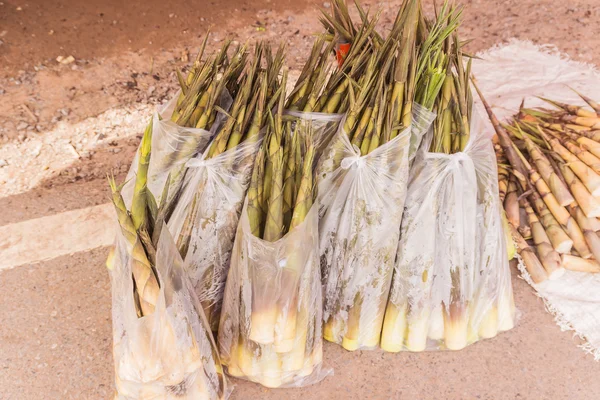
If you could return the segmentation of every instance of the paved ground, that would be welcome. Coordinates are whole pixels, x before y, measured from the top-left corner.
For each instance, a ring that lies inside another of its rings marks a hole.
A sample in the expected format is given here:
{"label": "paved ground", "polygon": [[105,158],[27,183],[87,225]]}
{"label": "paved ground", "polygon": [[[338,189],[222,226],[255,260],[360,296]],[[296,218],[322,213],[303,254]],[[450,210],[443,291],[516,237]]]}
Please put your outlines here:
{"label": "paved ground", "polygon": [[[576,346],[578,342],[569,332],[561,332],[532,290],[524,281],[514,276],[515,295],[521,318],[515,329],[496,338],[476,344],[460,352],[444,352],[387,354],[379,351],[349,352],[329,343],[325,347],[325,366],[333,368],[335,374],[317,385],[303,389],[268,390],[251,383],[237,381],[232,399],[301,399],[305,400],[330,399],[551,399],[588,400],[600,398],[600,365]],[[0,400],[59,399],[109,399],[113,389],[111,342],[110,283],[104,264],[107,247],[60,257],[43,263],[22,266],[0,272]],[[31,201],[48,204],[59,189],[34,190],[21,196],[15,214],[17,218],[40,217],[28,211]],[[83,194],[94,190],[90,183],[73,186],[71,195],[85,205],[93,205]]]}

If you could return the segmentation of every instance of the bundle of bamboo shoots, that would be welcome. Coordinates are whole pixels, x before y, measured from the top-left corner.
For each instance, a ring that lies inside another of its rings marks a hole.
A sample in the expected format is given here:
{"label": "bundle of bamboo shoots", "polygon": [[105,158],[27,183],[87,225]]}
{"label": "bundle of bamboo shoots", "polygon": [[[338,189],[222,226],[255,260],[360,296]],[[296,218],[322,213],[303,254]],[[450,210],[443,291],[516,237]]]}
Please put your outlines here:
{"label": "bundle of bamboo shoots", "polygon": [[225,398],[226,386],[216,346],[201,308],[193,293],[182,267],[183,262],[177,253],[174,241],[164,225],[168,204],[169,180],[165,186],[159,205],[147,186],[152,137],[152,123],[145,130],[139,152],[138,163],[130,210],[121,194],[122,185],[118,186],[113,177],[109,181],[112,191],[112,200],[116,210],[120,228],[116,250],[107,262],[113,285],[113,308],[114,350],[117,399],[137,398],[142,399],[166,398],[167,394],[176,387],[182,399],[210,399]]}
{"label": "bundle of bamboo shoots", "polygon": [[[409,146],[412,136],[420,137],[424,130],[409,129],[413,123],[415,83],[420,79],[417,75],[417,29],[420,17],[420,1],[408,0],[403,5],[388,36],[384,38],[374,31],[378,15],[371,17],[358,6],[362,22],[361,29],[355,29],[342,1],[335,1],[333,7],[334,15],[325,17],[327,29],[334,34],[334,39],[350,41],[350,49],[341,66],[354,73],[354,77],[342,79],[340,85],[347,85],[347,95],[342,99],[350,104],[341,129],[320,161],[319,170],[319,196],[323,210],[320,222],[320,239],[321,265],[325,289],[324,338],[340,344],[348,350],[376,347],[379,343],[386,302],[390,287],[408,175]],[[327,103],[334,101],[335,97],[330,97]]]}
{"label": "bundle of bamboo shoots", "polygon": [[[238,46],[232,50],[228,39],[216,54],[203,60],[208,34],[202,47],[186,78],[178,73],[181,92],[160,112],[153,117],[152,152],[148,175],[148,183],[150,190],[158,199],[168,177],[170,174],[171,186],[169,201],[172,207],[185,179],[186,171],[185,163],[198,154],[203,153],[222,124],[224,114],[220,111],[226,111],[239,88],[240,76],[246,65],[247,52],[245,46]],[[130,181],[134,177],[137,160],[134,160],[133,167],[128,177]],[[132,188],[127,185],[124,189],[125,196],[130,198]]]}
{"label": "bundle of bamboo shoots", "polygon": [[184,188],[178,198],[173,216],[169,221],[169,229],[177,238],[177,245],[185,262],[185,268],[190,277],[213,331],[217,332],[225,282],[227,275],[232,247],[240,213],[249,183],[256,154],[264,133],[268,114],[282,94],[282,88],[279,77],[284,60],[284,49],[281,45],[274,57],[268,44],[258,43],[253,60],[240,75],[238,87],[234,94],[233,102],[226,119],[215,135],[206,151],[187,163],[188,173]]}
{"label": "bundle of bamboo shoots", "polygon": [[458,350],[482,338],[494,337],[498,331],[511,329],[514,322],[514,308],[511,283],[497,192],[498,179],[496,175],[494,152],[478,120],[473,118],[472,97],[469,82],[471,58],[466,62],[462,49],[464,45],[456,34],[461,11],[444,4],[435,21],[424,24],[425,39],[420,49],[433,49],[422,56],[429,72],[421,77],[430,81],[417,87],[417,98],[438,114],[424,148],[430,149],[428,154],[424,152],[416,159],[411,171],[391,292],[387,305],[381,340],[381,348],[391,352],[436,349]]}
{"label": "bundle of bamboo shoots", "polygon": [[[310,133],[294,131],[292,121],[283,115],[285,93],[281,93],[275,116],[270,112],[267,133],[256,158],[248,193],[238,228],[227,281],[219,330],[219,344],[223,362],[229,374],[260,383],[268,387],[301,386],[319,380],[322,355],[321,332],[321,294],[317,255],[317,208],[314,204],[316,192],[314,183],[315,153],[314,140]],[[285,88],[286,72],[281,86]]]}
{"label": "bundle of bamboo shoots", "polygon": [[[547,279],[558,279],[566,269],[591,273],[600,272],[600,239],[597,233],[600,229],[600,144],[596,129],[600,127],[600,117],[597,110],[598,104],[586,96],[579,95],[592,109],[543,98],[553,109],[542,108],[528,109],[522,105],[520,111],[508,125],[500,125],[490,108],[486,105],[498,136],[497,152],[498,162],[503,164],[507,170],[502,187],[509,192],[504,196],[504,205],[512,233],[527,270],[534,283],[540,283]],[[532,240],[533,248],[528,245],[527,240]],[[511,163],[506,167],[505,159]]]}

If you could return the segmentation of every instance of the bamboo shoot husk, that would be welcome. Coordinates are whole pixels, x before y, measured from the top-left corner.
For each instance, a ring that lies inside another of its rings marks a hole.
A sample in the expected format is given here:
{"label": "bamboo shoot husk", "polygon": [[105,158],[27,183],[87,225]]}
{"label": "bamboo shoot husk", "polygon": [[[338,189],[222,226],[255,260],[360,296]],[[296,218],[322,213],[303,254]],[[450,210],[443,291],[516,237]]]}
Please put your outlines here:
{"label": "bamboo shoot husk", "polygon": [[593,170],[597,173],[600,173],[600,159],[590,152],[586,150],[581,147],[575,142],[571,140],[565,140],[564,143],[565,147],[578,158]]}
{"label": "bamboo shoot husk", "polygon": [[560,256],[553,248],[546,232],[529,203],[526,199],[521,199],[521,203],[527,214],[528,222],[531,227],[532,235],[539,259],[548,275],[549,279],[553,280],[558,278],[564,274],[564,270],[561,265],[561,261]]}
{"label": "bamboo shoot husk", "polygon": [[430,315],[429,328],[427,335],[429,339],[437,341],[444,339],[444,316],[443,311],[441,303],[433,309]]}
{"label": "bamboo shoot husk", "polygon": [[516,180],[512,174],[509,179],[508,190],[504,203],[504,210],[505,208],[507,218],[509,223],[516,227],[520,227],[520,218],[518,198],[517,187]]}
{"label": "bamboo shoot husk", "polygon": [[528,152],[532,159],[538,172],[547,184],[561,206],[566,206],[572,203],[574,199],[566,186],[557,176],[548,159],[529,137],[527,135],[523,135],[527,148]]}
{"label": "bamboo shoot husk", "polygon": [[593,218],[600,217],[600,201],[594,197],[590,193],[572,171],[572,170],[562,163],[558,166],[577,203],[587,217]]}
{"label": "bamboo shoot husk", "polygon": [[407,314],[408,308],[406,304],[404,304],[398,307],[390,301],[387,307],[382,331],[380,347],[387,352],[398,352],[403,350],[408,325],[407,320]]}
{"label": "bamboo shoot husk", "polygon": [[548,209],[540,196],[537,192],[533,192],[530,196],[531,202],[535,210],[540,221],[544,227],[551,242],[554,249],[560,254],[569,253],[573,246],[573,241],[566,233],[552,214]]}
{"label": "bamboo shoot husk", "polygon": [[546,140],[551,144],[552,148],[568,165],[590,192],[594,196],[600,196],[600,176],[592,169],[574,155],[566,148],[560,144],[558,140],[547,135],[540,129],[540,132],[545,140]]}
{"label": "bamboo shoot husk", "polygon": [[583,136],[579,136],[576,140],[579,145],[597,157],[600,158],[600,143],[587,137]]}
{"label": "bamboo shoot husk", "polygon": [[498,309],[496,304],[493,304],[487,312],[486,312],[479,325],[478,336],[485,339],[488,338],[492,338],[496,336],[498,332]]}
{"label": "bamboo shoot husk", "polygon": [[592,273],[596,273],[600,272],[600,264],[595,260],[585,259],[572,255],[564,254],[562,257],[562,263],[565,268],[571,271]]}
{"label": "bamboo shoot husk", "polygon": [[546,271],[532,248],[527,243],[513,226],[511,224],[511,232],[518,246],[520,256],[522,257],[525,267],[535,284],[540,283],[548,279],[548,275]]}
{"label": "bamboo shoot husk", "polygon": [[413,352],[420,352],[426,349],[429,326],[429,321],[430,311],[426,307],[411,314],[409,318],[407,333],[405,344],[406,349]]}
{"label": "bamboo shoot husk", "polygon": [[450,350],[460,350],[464,348],[469,344],[468,335],[469,330],[468,311],[468,306],[460,301],[454,301],[443,310],[444,314],[444,346]]}
{"label": "bamboo shoot husk", "polygon": [[566,208],[560,206],[546,184],[536,171],[532,170],[531,175],[531,181],[536,187],[539,193],[553,215],[572,240],[575,248],[584,258],[588,258],[592,255],[586,243],[580,228],[570,215]]}

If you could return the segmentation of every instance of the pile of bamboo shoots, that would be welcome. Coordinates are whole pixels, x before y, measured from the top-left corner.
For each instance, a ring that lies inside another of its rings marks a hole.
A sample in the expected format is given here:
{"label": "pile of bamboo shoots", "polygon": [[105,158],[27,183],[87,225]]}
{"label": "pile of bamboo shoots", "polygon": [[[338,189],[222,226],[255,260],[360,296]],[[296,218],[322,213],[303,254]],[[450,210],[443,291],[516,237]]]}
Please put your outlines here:
{"label": "pile of bamboo shoots", "polygon": [[547,279],[557,279],[567,270],[596,273],[600,271],[600,239],[597,233],[600,229],[600,136],[600,105],[580,93],[581,97],[592,109],[542,98],[551,108],[528,109],[522,105],[520,111],[508,125],[500,125],[490,108],[486,105],[494,126],[498,135],[496,149],[499,173],[499,194],[505,210],[509,228],[525,266],[534,283],[540,283]]}
{"label": "pile of bamboo shoots", "polygon": [[[299,386],[319,379],[322,356],[321,323],[321,293],[317,254],[317,214],[315,180],[314,172],[316,163],[314,139],[310,132],[299,132],[293,129],[295,122],[283,116],[285,93],[280,95],[276,114],[269,113],[269,122],[265,140],[258,151],[246,200],[235,241],[225,292],[219,334],[219,346],[223,362],[229,374],[263,384],[268,387]],[[281,86],[285,87],[286,73]]]}
{"label": "pile of bamboo shoots", "polygon": [[[109,179],[120,227],[115,248],[107,262],[113,282],[114,350],[118,398],[218,399],[228,395],[221,361],[229,374],[273,387],[303,386],[322,379],[322,337],[351,350],[381,346],[388,351],[423,350],[431,343],[437,348],[457,349],[513,327],[514,311],[498,196],[499,192],[516,235],[525,263],[536,257],[525,241],[532,234],[542,273],[558,276],[561,262],[580,269],[598,266],[590,233],[600,229],[600,202],[594,200],[600,189],[600,146],[593,130],[600,119],[582,109],[556,103],[562,111],[523,110],[508,132],[497,123],[502,146],[498,151],[500,171],[496,178],[495,156],[473,114],[469,82],[470,66],[457,33],[462,10],[445,2],[432,21],[423,16],[420,0],[405,0],[386,36],[377,32],[380,13],[372,15],[356,3],[360,23],[355,24],[343,0],[332,1],[332,13],[323,15],[324,34],[317,38],[292,92],[286,96],[285,48],[273,52],[268,44],[258,43],[253,51],[227,40],[213,56],[204,57],[207,40],[186,76],[177,72],[181,92],[150,121],[125,184]],[[339,64],[332,68],[333,52]]]}

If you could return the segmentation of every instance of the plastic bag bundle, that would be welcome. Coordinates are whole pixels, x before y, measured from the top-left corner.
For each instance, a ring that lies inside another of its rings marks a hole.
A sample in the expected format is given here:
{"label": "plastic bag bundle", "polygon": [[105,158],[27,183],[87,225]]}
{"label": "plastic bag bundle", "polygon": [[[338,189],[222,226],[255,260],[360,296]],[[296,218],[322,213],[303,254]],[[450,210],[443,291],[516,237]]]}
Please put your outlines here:
{"label": "plastic bag bundle", "polygon": [[250,228],[246,202],[240,219],[232,256],[219,332],[219,346],[223,363],[230,375],[245,378],[268,387],[285,387],[302,386],[316,382],[326,375],[321,369],[322,354],[321,321],[322,298],[317,254],[318,236],[318,207],[314,205],[306,217],[305,221],[276,242],[268,242],[254,236]]}
{"label": "plastic bag bundle", "polygon": [[201,303],[212,331],[217,333],[224,289],[229,267],[231,252],[242,206],[248,186],[256,153],[263,139],[246,141],[231,149],[211,159],[206,159],[206,153],[187,162],[188,174],[183,191],[178,200],[177,205],[169,221],[169,229],[178,242],[186,243],[184,266],[197,296]]}
{"label": "plastic bag bundle", "polygon": [[292,122],[278,113],[271,124],[256,158],[251,183],[237,230],[225,292],[218,336],[221,356],[229,374],[256,382],[268,387],[296,387],[315,383],[327,374],[321,369],[322,357],[322,298],[318,254],[318,204],[315,198],[314,177],[318,156],[337,127],[340,116],[296,114],[291,116],[301,118]]}
{"label": "plastic bag bundle", "polygon": [[475,113],[471,125],[471,136],[463,153],[447,154],[420,151],[412,168],[402,225],[392,287],[387,307],[380,346],[387,351],[439,349],[459,350],[480,339],[494,337],[498,332],[510,329],[514,326],[515,312],[506,247],[501,218],[501,207],[498,197],[497,169],[491,136],[485,132],[482,119]]}
{"label": "plastic bag bundle", "polygon": [[112,286],[113,346],[115,366],[116,389],[115,400],[178,399],[222,399],[226,397],[226,386],[216,346],[190,283],[183,272],[183,262],[167,229],[163,228],[158,242],[155,266],[160,288],[153,314],[139,317],[136,311],[132,273],[132,265],[135,261],[131,245],[122,234],[118,234],[114,262],[110,271]]}
{"label": "plastic bag bundle", "polygon": [[417,106],[413,115],[413,126],[404,130],[393,139],[365,156],[361,156],[360,150],[352,146],[346,133],[340,129],[320,163],[319,170],[319,198],[321,203],[320,228],[320,259],[324,289],[324,338],[341,345],[348,350],[377,347],[379,342],[387,298],[390,288],[409,173],[409,156],[412,148],[416,148],[434,115]]}

